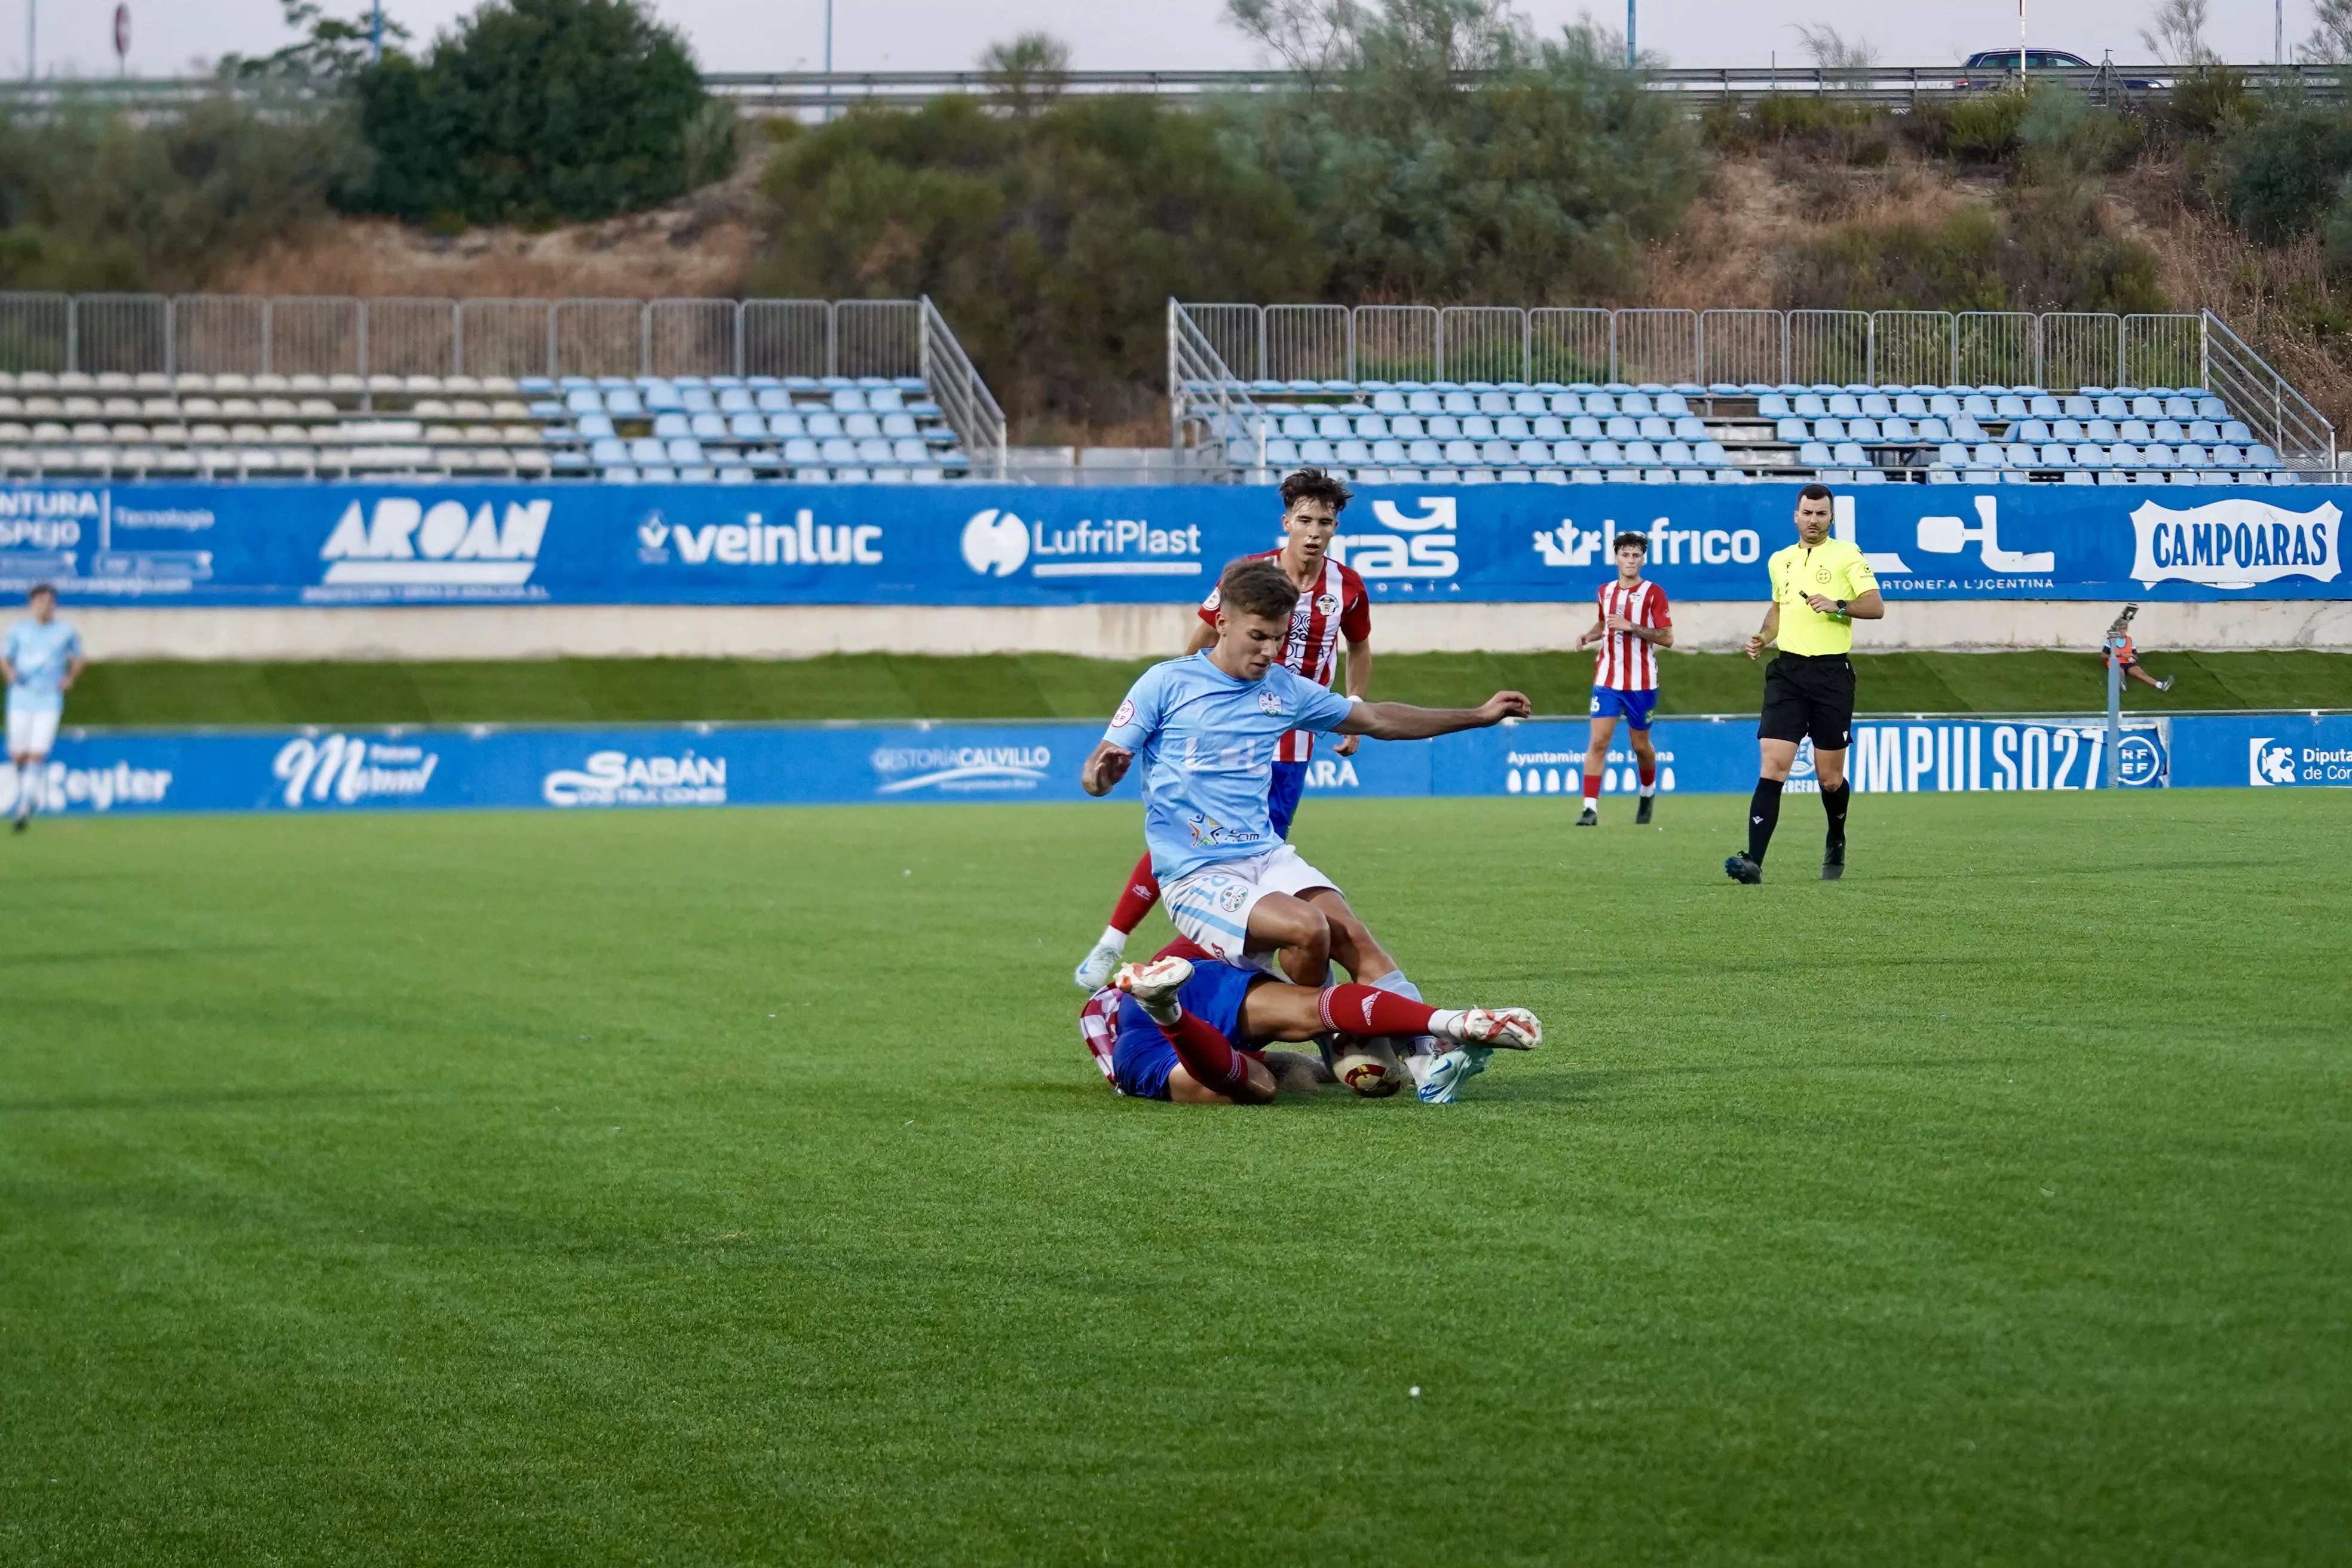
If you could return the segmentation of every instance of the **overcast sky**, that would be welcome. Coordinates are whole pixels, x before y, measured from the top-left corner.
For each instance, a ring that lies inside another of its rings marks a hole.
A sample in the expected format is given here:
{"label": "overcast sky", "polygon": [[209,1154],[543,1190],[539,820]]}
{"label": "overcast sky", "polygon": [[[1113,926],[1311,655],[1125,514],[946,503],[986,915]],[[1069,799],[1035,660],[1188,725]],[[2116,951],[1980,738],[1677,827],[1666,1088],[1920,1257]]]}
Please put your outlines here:
{"label": "overcast sky", "polygon": [[[1260,63],[1247,40],[1220,22],[1222,0],[835,0],[835,68],[965,68],[989,42],[1040,27],[1066,40],[1080,68],[1240,68]],[[1888,64],[1942,64],[2016,40],[2016,8],[2011,0],[1642,0],[1639,41],[1679,66],[1766,65],[1774,50],[1784,64],[1801,61],[1796,25],[1823,22],[1871,41]],[[657,13],[686,33],[706,69],[816,69],[823,62],[825,0],[657,0]],[[229,51],[263,54],[291,40],[277,0],[131,0],[132,74],[178,75]],[[2097,58],[2110,47],[2118,60],[2144,58],[2137,35],[2152,5],[2146,0],[2028,0],[2032,42]],[[112,74],[114,0],[37,0],[37,65],[43,74]],[[2233,62],[2272,58],[2273,4],[2219,0],[2210,41]],[[386,0],[387,9],[423,40],[473,7],[470,0]],[[0,0],[0,71],[24,74],[27,0]],[[1589,7],[1568,0],[1524,0],[1520,8],[1544,28],[1557,27]],[[2284,0],[2288,51],[2311,28],[2312,0]],[[1597,13],[1612,26],[1623,26],[1622,11],[1604,6]],[[362,8],[366,0],[329,0],[329,9]]]}

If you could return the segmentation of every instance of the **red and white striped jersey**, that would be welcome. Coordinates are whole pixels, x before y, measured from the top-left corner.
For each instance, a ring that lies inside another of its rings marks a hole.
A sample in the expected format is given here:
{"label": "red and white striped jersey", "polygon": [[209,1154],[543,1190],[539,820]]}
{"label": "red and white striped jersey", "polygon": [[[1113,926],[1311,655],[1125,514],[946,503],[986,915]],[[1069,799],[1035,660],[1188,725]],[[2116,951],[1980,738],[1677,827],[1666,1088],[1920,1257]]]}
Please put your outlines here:
{"label": "red and white striped jersey", "polygon": [[[1655,646],[1623,631],[1607,630],[1599,643],[1592,685],[1599,689],[1638,691],[1654,690],[1659,685]],[[1666,628],[1672,626],[1666,596],[1656,584],[1641,579],[1629,587],[1613,578],[1598,589],[1597,601],[1601,618],[1615,614],[1643,628]]]}
{"label": "red and white striped jersey", "polygon": [[1119,1005],[1123,993],[1107,986],[1093,993],[1083,1006],[1079,1018],[1079,1033],[1096,1065],[1116,1092],[1118,1087],[1113,1059],[1118,1032]]}
{"label": "red and white striped jersey", "polygon": [[[1302,593],[1292,616],[1280,663],[1318,684],[1328,688],[1336,672],[1339,644],[1342,637],[1352,643],[1370,638],[1369,598],[1361,577],[1351,569],[1327,557],[1313,591]],[[1315,738],[1309,731],[1291,731],[1278,742],[1276,760],[1287,763],[1309,761]],[[1219,592],[1213,588],[1199,611],[1202,621],[1213,626],[1219,604]],[[1272,559],[1279,554],[1278,548],[1251,558]]]}

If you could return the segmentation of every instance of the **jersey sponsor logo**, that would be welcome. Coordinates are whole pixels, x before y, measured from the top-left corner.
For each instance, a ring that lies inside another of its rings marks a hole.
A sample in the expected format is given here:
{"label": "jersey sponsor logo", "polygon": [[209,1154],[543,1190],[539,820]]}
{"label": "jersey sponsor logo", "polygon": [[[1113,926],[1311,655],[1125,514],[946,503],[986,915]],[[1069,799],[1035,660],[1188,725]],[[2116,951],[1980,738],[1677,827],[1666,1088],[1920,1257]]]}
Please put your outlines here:
{"label": "jersey sponsor logo", "polygon": [[[1459,571],[1456,498],[1450,497],[1417,497],[1415,512],[1406,512],[1398,502],[1380,499],[1371,504],[1374,517],[1389,532],[1335,535],[1328,548],[1329,560],[1349,567],[1369,582],[1416,579],[1434,588],[1438,581],[1454,577]],[[1459,584],[1447,583],[1448,591],[1459,593]]]}
{"label": "jersey sponsor logo", "polygon": [[437,754],[395,739],[378,741],[337,732],[320,736],[300,736],[288,742],[272,760],[272,776],[283,785],[278,796],[288,808],[299,809],[307,804],[357,805],[364,801],[391,798],[415,799],[425,795],[439,761]]}
{"label": "jersey sponsor logo", "polygon": [[879,780],[876,792],[878,795],[896,795],[928,790],[953,794],[1032,791],[1046,780],[1053,758],[1049,746],[877,747],[868,759]]}
{"label": "jersey sponsor logo", "polygon": [[385,590],[399,590],[402,597],[519,597],[533,574],[552,509],[550,499],[508,502],[502,510],[490,501],[473,506],[450,499],[427,503],[414,497],[388,496],[376,500],[372,510],[356,500],[349,502],[320,549],[320,559],[327,564],[323,587],[354,592],[330,595],[308,590],[305,598],[387,596]]}
{"label": "jersey sponsor logo", "polygon": [[2132,513],[2137,552],[2130,575],[2147,587],[2159,581],[2186,581],[2223,589],[2249,587],[2291,577],[2333,582],[2339,574],[2340,511],[2330,502],[2302,513],[2248,498],[2232,498],[2179,511],[2146,501]]}
{"label": "jersey sponsor logo", "polygon": [[636,529],[639,562],[651,565],[668,564],[675,550],[676,559],[687,566],[880,564],[883,528],[874,525],[830,525],[815,523],[813,510],[802,509],[789,524],[769,524],[761,512],[746,513],[740,524],[706,524],[697,528],[668,522],[658,510],[649,513]]}
{"label": "jersey sponsor logo", "polygon": [[1022,519],[1009,510],[984,509],[969,518],[961,535],[961,552],[969,569],[984,576],[1007,577],[1026,567],[1034,579],[1141,576],[1198,576],[1203,572],[1200,526],[1159,527],[1140,519],[1080,520],[1069,525]]}
{"label": "jersey sponsor logo", "polygon": [[552,770],[542,778],[541,797],[549,805],[561,807],[656,805],[725,805],[728,765],[724,757],[701,757],[690,749],[677,756],[638,756],[617,749],[591,752],[580,770]]}
{"label": "jersey sponsor logo", "polygon": [[1257,833],[1232,828],[1202,812],[1195,812],[1185,821],[1191,841],[1195,847],[1241,844],[1259,841],[1263,836]]}

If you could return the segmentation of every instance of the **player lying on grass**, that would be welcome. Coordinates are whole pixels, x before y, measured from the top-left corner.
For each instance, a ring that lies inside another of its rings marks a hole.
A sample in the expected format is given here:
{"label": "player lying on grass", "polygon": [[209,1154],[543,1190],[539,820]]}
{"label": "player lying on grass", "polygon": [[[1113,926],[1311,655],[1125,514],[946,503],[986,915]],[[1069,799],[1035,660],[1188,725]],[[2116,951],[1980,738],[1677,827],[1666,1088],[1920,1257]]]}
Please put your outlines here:
{"label": "player lying on grass", "polygon": [[1256,968],[1271,958],[1293,984],[1320,987],[1336,960],[1355,980],[1417,999],[1417,993],[1328,879],[1273,832],[1269,801],[1273,759],[1281,738],[1294,729],[1402,741],[1491,725],[1532,711],[1524,695],[1504,690],[1475,710],[1432,710],[1339,696],[1276,662],[1299,592],[1275,562],[1253,557],[1229,563],[1220,580],[1216,641],[1207,649],[1152,668],[1136,683],[1081,772],[1081,784],[1091,795],[1106,795],[1142,757],[1146,841],[1171,921],[1183,935],[1225,963]]}
{"label": "player lying on grass", "polygon": [[1372,985],[1353,984],[1319,987],[1284,984],[1265,973],[1213,961],[1181,941],[1147,963],[1122,966],[1112,986],[1094,994],[1081,1013],[1081,1032],[1115,1088],[1123,1095],[1187,1103],[1264,1103],[1283,1088],[1314,1088],[1307,1058],[1270,1062],[1264,1045],[1276,1041],[1306,1042],[1326,1034],[1433,1036],[1480,1062],[1495,1048],[1530,1049],[1541,1043],[1540,1023],[1524,1008],[1441,1010]]}
{"label": "player lying on grass", "polygon": [[[1352,497],[1345,483],[1315,468],[1303,468],[1287,475],[1281,483],[1283,545],[1262,555],[1275,562],[1299,592],[1277,660],[1322,687],[1331,685],[1339,643],[1346,639],[1348,692],[1360,697],[1368,690],[1371,662],[1369,600],[1360,576],[1328,553],[1340,514]],[[1131,870],[1104,932],[1073,974],[1077,985],[1090,992],[1105,985],[1120,960],[1127,939],[1161,896],[1148,849]],[[1301,796],[1315,742],[1311,733],[1295,730],[1281,738],[1271,766],[1270,824],[1274,837],[1285,840]],[[1214,644],[1221,591],[1213,589],[1196,615],[1184,652],[1201,652]],[[1333,748],[1339,756],[1351,755],[1360,741],[1349,735]]]}

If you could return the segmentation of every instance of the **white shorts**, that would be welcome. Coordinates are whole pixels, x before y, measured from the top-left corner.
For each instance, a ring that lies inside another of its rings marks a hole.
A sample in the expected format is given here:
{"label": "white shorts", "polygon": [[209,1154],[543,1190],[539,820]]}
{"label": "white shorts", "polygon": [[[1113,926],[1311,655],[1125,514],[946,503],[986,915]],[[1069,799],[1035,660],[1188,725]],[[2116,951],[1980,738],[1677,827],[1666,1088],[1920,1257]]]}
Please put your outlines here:
{"label": "white shorts", "polygon": [[1244,968],[1258,966],[1257,962],[1244,956],[1249,916],[1256,902],[1270,894],[1296,894],[1337,884],[1305,860],[1288,843],[1283,843],[1265,852],[1244,858],[1216,863],[1161,886],[1162,901],[1178,932],[1223,961]]}
{"label": "white shorts", "polygon": [[61,716],[61,709],[29,706],[10,702],[6,709],[6,751],[10,759],[28,754],[44,757],[51,751]]}

